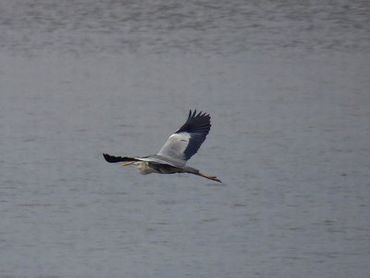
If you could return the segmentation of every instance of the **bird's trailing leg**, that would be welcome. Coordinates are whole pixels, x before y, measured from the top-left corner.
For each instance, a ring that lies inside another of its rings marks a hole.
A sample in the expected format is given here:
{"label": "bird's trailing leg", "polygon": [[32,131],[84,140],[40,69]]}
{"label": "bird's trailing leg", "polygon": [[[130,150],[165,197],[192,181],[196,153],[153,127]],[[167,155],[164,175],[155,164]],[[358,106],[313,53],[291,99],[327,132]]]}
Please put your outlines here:
{"label": "bird's trailing leg", "polygon": [[199,172],[197,173],[193,173],[195,174],[208,179],[221,183],[223,182],[218,178],[215,176],[210,176]]}
{"label": "bird's trailing leg", "polygon": [[208,179],[214,181],[221,183],[222,183],[220,179],[215,176],[210,176],[202,173],[197,169],[187,166],[185,166],[182,170],[182,172],[187,173],[188,173],[200,176]]}

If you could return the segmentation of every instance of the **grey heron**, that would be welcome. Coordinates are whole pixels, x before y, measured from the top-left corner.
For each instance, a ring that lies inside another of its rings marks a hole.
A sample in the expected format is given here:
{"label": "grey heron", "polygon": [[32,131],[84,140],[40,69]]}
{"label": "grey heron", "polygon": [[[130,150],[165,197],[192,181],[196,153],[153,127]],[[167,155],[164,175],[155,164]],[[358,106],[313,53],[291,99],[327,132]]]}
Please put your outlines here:
{"label": "grey heron", "polygon": [[169,136],[169,137],[157,154],[147,156],[139,157],[116,156],[104,153],[103,155],[106,161],[110,163],[125,162],[122,166],[127,166],[131,165],[136,167],[140,173],[144,175],[152,173],[166,174],[181,173],[188,173],[200,176],[221,183],[220,179],[215,176],[210,176],[202,173],[197,169],[187,166],[186,163],[198,150],[208,134],[211,126],[209,114],[190,110],[186,121],[176,132]]}

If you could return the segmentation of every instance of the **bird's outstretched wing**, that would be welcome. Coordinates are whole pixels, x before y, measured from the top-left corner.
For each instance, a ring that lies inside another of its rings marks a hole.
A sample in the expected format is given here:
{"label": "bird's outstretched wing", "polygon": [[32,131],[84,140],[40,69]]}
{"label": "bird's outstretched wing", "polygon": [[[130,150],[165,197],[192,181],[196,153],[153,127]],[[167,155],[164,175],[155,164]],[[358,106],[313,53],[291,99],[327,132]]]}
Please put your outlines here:
{"label": "bird's outstretched wing", "polygon": [[106,154],[104,153],[103,155],[106,161],[110,163],[125,162],[139,161],[140,160],[135,158],[129,157],[114,156],[112,155]]}
{"label": "bird's outstretched wing", "polygon": [[157,155],[174,160],[179,161],[183,161],[183,164],[193,156],[198,150],[208,134],[211,126],[209,114],[201,112],[197,113],[196,109],[192,112],[190,109],[187,120],[184,124],[180,129],[170,136],[166,142],[159,151]]}

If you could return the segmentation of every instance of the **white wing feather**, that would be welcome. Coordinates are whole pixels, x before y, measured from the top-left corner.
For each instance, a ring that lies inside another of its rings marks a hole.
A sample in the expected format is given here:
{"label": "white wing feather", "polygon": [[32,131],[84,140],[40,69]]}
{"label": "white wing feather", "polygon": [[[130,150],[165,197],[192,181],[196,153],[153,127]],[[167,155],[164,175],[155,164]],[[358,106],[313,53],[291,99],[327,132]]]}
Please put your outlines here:
{"label": "white wing feather", "polygon": [[157,154],[164,157],[182,164],[185,165],[186,162],[185,157],[185,151],[188,146],[191,137],[189,133],[185,132],[180,132],[182,133],[175,133],[171,135],[163,146]]}

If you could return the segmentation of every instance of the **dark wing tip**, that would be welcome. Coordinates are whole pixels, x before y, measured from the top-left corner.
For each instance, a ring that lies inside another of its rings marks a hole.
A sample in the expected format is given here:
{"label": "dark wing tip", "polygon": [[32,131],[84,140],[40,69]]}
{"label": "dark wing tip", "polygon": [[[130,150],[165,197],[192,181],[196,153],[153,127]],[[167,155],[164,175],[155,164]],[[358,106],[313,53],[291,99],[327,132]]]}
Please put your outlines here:
{"label": "dark wing tip", "polygon": [[211,126],[210,119],[211,119],[209,114],[201,111],[197,113],[196,109],[193,110],[189,110],[189,112],[187,120],[185,123],[176,133],[184,132],[195,133],[200,133],[206,136],[209,132]]}
{"label": "dark wing tip", "polygon": [[103,156],[106,161],[110,163],[124,162],[128,161],[126,162],[133,161],[138,161],[138,159],[127,157],[123,157],[110,155],[105,153],[103,153]]}
{"label": "dark wing tip", "polygon": [[110,163],[112,163],[119,162],[118,158],[114,156],[108,155],[110,154],[103,153],[103,156],[106,161]]}
{"label": "dark wing tip", "polygon": [[184,152],[186,160],[190,159],[198,150],[208,134],[210,130],[211,125],[210,120],[211,118],[209,114],[201,111],[197,113],[195,108],[194,111],[190,110],[189,115],[185,123],[180,128],[176,133],[183,133],[181,132],[189,133],[190,137],[190,140]]}

